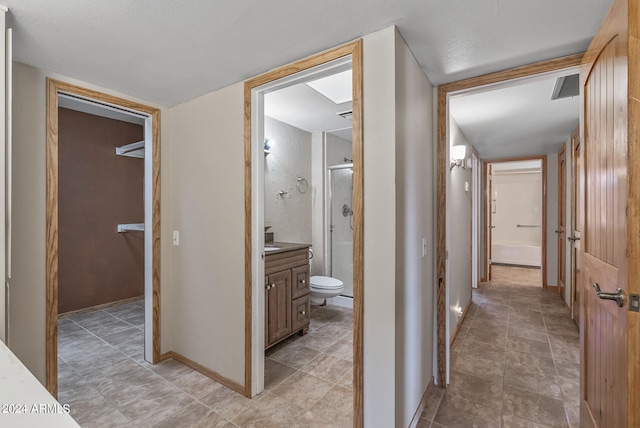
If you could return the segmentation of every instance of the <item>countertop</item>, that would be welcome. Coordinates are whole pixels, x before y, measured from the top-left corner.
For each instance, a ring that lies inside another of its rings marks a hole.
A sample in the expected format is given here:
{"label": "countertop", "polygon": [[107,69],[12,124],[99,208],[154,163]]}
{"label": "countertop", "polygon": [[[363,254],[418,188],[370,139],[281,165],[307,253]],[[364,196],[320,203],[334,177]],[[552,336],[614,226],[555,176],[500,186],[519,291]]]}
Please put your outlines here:
{"label": "countertop", "polygon": [[277,249],[269,250],[265,250],[265,255],[277,254],[280,253],[297,250],[304,249],[312,246],[309,244],[295,243],[279,242],[277,241],[269,244],[265,244],[265,249],[271,247],[277,247]]}
{"label": "countertop", "polygon": [[79,427],[75,420],[67,413],[72,409],[67,405],[61,405],[9,349],[0,340],[0,426],[7,427],[50,427],[54,428]]}

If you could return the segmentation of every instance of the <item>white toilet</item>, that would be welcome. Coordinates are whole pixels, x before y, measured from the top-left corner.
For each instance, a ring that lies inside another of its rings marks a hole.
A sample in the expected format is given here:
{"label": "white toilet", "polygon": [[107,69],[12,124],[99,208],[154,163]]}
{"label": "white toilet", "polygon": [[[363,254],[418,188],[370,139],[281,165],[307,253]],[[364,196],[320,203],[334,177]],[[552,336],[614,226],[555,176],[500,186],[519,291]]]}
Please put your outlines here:
{"label": "white toilet", "polygon": [[312,276],[310,279],[310,285],[311,305],[324,305],[325,299],[338,296],[344,292],[344,284],[342,281],[335,278],[324,276]]}

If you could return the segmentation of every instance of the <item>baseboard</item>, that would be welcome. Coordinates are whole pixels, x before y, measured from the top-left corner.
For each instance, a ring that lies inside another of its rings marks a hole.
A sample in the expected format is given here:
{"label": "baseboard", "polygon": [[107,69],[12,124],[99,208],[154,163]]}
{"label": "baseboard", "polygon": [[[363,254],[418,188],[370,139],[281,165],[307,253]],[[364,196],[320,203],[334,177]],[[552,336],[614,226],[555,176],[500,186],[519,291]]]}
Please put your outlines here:
{"label": "baseboard", "polygon": [[551,292],[558,294],[559,294],[559,288],[556,284],[556,286],[552,285],[547,285],[547,289]]}
{"label": "baseboard", "polygon": [[450,346],[452,346],[460,328],[460,327],[465,319],[466,316],[472,302],[472,298],[470,298],[470,299],[464,310],[458,323],[450,340]]}
{"label": "baseboard", "polygon": [[425,408],[429,397],[433,389],[434,385],[434,380],[433,375],[424,393],[417,409],[409,425],[409,428],[414,428],[416,427]]}
{"label": "baseboard", "polygon": [[217,382],[242,395],[246,396],[244,387],[236,382],[229,379],[212,370],[209,369],[199,364],[180,354],[170,350],[169,352],[162,354],[160,360],[162,361],[171,358],[193,369]]}
{"label": "baseboard", "polygon": [[144,299],[144,294],[143,296],[139,296],[120,300],[103,304],[93,306],[63,313],[58,316],[59,319],[92,311],[104,309],[137,301]]}

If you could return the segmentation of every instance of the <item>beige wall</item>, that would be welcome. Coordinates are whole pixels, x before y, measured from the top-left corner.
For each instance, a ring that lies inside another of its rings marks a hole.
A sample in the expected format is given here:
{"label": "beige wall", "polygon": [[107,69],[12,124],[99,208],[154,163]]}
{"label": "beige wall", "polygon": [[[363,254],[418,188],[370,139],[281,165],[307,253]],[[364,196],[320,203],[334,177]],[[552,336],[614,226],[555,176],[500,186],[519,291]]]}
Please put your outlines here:
{"label": "beige wall", "polygon": [[244,295],[245,291],[244,258],[244,87],[242,83],[238,83],[171,108],[171,140],[176,142],[171,153],[172,187],[173,198],[171,205],[173,229],[180,231],[180,247],[174,247],[172,260],[174,288],[172,298],[173,311],[176,315],[172,324],[173,350],[186,357],[244,386]]}
{"label": "beige wall", "polygon": [[[433,145],[433,114],[432,85],[406,44],[400,33],[396,32],[395,38],[396,144],[395,156],[396,170],[396,286],[395,370],[396,410],[395,426],[408,427],[432,378],[433,350],[432,334],[434,325],[434,262],[435,258],[433,226],[434,185],[433,174],[434,164],[432,155]],[[422,245],[423,238],[426,244],[426,251],[423,256]]]}
{"label": "beige wall", "polygon": [[395,147],[395,29],[391,27],[364,37],[363,53],[364,151],[364,301],[365,314],[364,319],[364,404],[365,408],[364,426],[392,427],[395,423],[395,289],[396,275],[395,266],[396,254],[395,241],[396,212],[395,207],[396,180]]}
{"label": "beige wall", "polygon": [[[9,312],[10,320],[10,348],[41,382],[45,381],[45,248],[46,180],[45,169],[46,131],[46,78],[51,77],[81,86],[153,106],[153,104],[83,82],[40,70],[14,62],[13,98],[13,207],[12,278],[10,282],[11,292]],[[166,137],[168,120],[167,111],[162,108],[161,115],[162,173],[161,178],[163,185],[161,197],[162,245],[161,251],[162,351],[171,349],[170,272],[170,246],[171,239],[169,226],[171,221],[168,209],[170,197],[167,184],[171,182],[169,174],[169,141]]]}
{"label": "beige wall", "polygon": [[[6,175],[6,110],[6,81],[5,77],[6,63],[6,55],[5,51],[6,41],[5,21],[6,15],[5,11],[0,11],[0,101],[0,136],[0,145],[3,149],[0,152],[0,202],[0,224],[6,224],[6,181],[5,183]],[[0,278],[3,278],[2,290],[0,290],[0,341],[6,342],[6,314],[5,285],[4,282],[7,274],[5,261],[6,259],[6,228],[0,228]]]}
{"label": "beige wall", "polygon": [[[365,240],[364,346],[365,426],[392,426],[409,422],[433,373],[433,202],[431,85],[393,27],[364,37],[364,130]],[[244,383],[244,234],[243,83],[237,83],[162,112],[162,351],[173,350],[238,383]],[[45,224],[45,72],[17,64],[15,88],[15,126],[14,180],[15,188],[14,267],[15,294],[12,309],[15,352],[38,377],[44,381]],[[171,230],[180,230],[180,247],[171,247]],[[427,257],[421,257],[421,237],[427,238]]]}
{"label": "beige wall", "polygon": [[[449,188],[447,204],[447,242],[449,258],[448,263],[448,297],[449,337],[452,336],[461,319],[461,313],[457,312],[457,308],[465,309],[471,299],[471,284],[472,278],[471,267],[471,239],[472,169],[468,168],[455,167],[449,173]],[[466,157],[471,158],[472,147],[454,119],[450,115],[449,122],[450,147],[461,145],[466,147]],[[465,191],[465,183],[469,184],[469,191]]]}

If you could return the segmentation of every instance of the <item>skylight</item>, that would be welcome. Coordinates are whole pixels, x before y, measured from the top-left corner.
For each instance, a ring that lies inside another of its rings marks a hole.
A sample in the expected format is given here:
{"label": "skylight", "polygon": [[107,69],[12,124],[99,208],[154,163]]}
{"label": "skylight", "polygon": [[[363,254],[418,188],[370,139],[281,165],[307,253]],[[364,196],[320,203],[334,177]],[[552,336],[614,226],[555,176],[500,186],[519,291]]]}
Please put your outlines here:
{"label": "skylight", "polygon": [[345,71],[306,83],[310,87],[318,92],[336,104],[341,104],[352,100],[352,70],[350,69]]}

